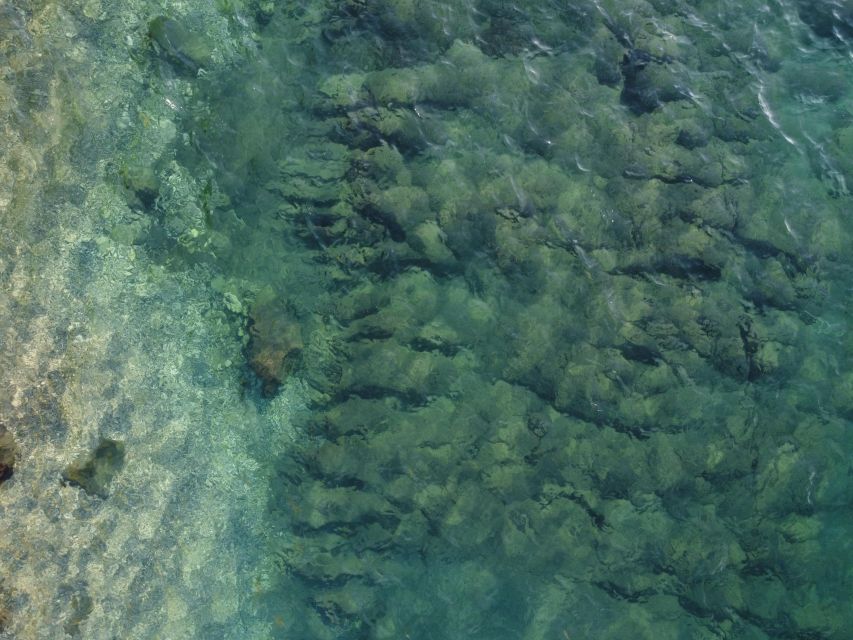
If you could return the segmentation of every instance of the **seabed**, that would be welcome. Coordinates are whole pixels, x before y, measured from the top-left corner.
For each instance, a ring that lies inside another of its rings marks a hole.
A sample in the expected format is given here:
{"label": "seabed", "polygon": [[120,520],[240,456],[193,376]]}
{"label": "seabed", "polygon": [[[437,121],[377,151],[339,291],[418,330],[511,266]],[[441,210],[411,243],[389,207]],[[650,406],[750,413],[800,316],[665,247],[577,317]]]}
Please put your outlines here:
{"label": "seabed", "polygon": [[549,2],[480,0],[212,1],[10,0],[0,10],[0,639],[591,640],[657,639],[844,640],[853,637],[853,469],[853,336],[850,329],[853,138],[853,7],[835,1],[576,0]]}

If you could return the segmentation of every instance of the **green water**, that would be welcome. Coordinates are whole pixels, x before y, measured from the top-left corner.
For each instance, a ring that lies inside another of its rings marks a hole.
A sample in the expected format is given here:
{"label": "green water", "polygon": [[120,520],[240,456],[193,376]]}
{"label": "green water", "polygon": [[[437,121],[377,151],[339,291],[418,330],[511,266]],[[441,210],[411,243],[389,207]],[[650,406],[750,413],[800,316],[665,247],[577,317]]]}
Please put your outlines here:
{"label": "green water", "polygon": [[853,348],[847,311],[853,289],[849,184],[853,178],[853,6],[846,2],[524,1],[465,0],[227,1],[193,3],[21,0],[0,5],[0,328],[0,638],[564,639],[723,638],[843,639],[853,637],[852,471]]}

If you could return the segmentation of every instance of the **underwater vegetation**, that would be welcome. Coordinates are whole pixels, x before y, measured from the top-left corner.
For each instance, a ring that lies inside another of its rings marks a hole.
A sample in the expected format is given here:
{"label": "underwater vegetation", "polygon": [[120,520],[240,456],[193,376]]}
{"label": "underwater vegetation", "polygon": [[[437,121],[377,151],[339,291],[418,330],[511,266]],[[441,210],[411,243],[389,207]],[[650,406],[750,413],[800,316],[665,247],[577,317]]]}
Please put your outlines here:
{"label": "underwater vegetation", "polygon": [[850,11],[835,1],[756,3],[667,0],[467,1],[357,0],[229,0],[183,4],[86,2],[0,9],[0,108],[0,205],[15,214],[0,219],[0,319],[4,323],[3,380],[13,392],[0,399],[0,514],[16,538],[0,552],[0,637],[262,637],[331,640],[711,638],[841,640],[853,637],[851,422],[853,415],[850,182],[853,178],[853,109]]}
{"label": "underwater vegetation", "polygon": [[[796,43],[780,35],[782,15],[763,16],[775,40],[757,45],[736,20],[714,15],[710,2],[532,3],[367,1],[279,6],[258,18],[260,48],[236,69],[186,77],[208,54],[169,19],[157,18],[149,29],[158,54],[175,63],[167,81],[191,83],[198,99],[187,104],[190,144],[175,151],[180,162],[206,181],[194,196],[196,221],[163,190],[156,200],[169,255],[212,261],[230,283],[229,295],[248,307],[247,367],[260,381],[262,403],[294,376],[309,388],[311,410],[300,425],[302,440],[278,457],[268,511],[279,575],[266,597],[291,609],[280,637],[406,638],[844,638],[853,629],[850,576],[824,557],[841,521],[849,524],[850,488],[841,480],[850,464],[834,454],[853,418],[849,378],[833,376],[816,319],[833,311],[834,273],[845,273],[851,226],[843,218],[850,141],[842,128],[831,137],[834,174],[792,150],[798,144],[756,96],[757,83],[836,96],[849,123],[849,89],[819,70],[810,88],[793,72]],[[804,26],[797,36],[816,46],[844,33],[844,16],[800,2]],[[158,168],[161,186],[179,168]],[[144,207],[145,180],[133,187]]]}

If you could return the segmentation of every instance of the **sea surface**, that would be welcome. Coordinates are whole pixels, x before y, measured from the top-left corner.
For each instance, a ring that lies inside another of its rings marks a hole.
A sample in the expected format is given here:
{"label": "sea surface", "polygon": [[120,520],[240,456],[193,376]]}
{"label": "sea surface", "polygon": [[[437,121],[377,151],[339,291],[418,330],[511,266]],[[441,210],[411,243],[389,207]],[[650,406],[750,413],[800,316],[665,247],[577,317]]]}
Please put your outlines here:
{"label": "sea surface", "polygon": [[849,640],[853,635],[853,4],[849,0],[0,0],[0,639],[576,640]]}

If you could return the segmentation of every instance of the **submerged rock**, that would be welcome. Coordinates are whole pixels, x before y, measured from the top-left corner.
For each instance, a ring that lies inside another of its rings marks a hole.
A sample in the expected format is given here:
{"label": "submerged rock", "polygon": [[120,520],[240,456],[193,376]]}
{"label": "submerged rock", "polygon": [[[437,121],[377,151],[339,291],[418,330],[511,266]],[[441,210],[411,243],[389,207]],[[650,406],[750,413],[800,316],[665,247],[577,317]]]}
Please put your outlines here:
{"label": "submerged rock", "polygon": [[624,84],[620,100],[636,114],[649,113],[660,107],[662,103],[683,99],[688,96],[687,90],[666,65],[671,60],[657,58],[640,49],[631,49],[624,55],[621,66]]}
{"label": "submerged rock", "polygon": [[148,34],[152,41],[157,44],[159,53],[175,65],[194,74],[201,68],[209,66],[211,59],[212,49],[209,42],[201,35],[195,33],[176,20],[162,16],[154,18],[149,24]]}
{"label": "submerged rock", "polygon": [[63,480],[68,484],[82,488],[88,494],[100,497],[107,497],[109,486],[116,474],[123,468],[125,459],[125,447],[122,442],[110,439],[104,438],[100,442],[95,450],[87,457],[69,466],[63,475]]}
{"label": "submerged rock", "polygon": [[250,314],[250,322],[249,364],[262,383],[264,395],[273,395],[293,368],[303,349],[303,343],[300,325],[284,307],[280,302],[274,301],[255,305]]}
{"label": "submerged rock", "polygon": [[11,434],[7,431],[3,425],[0,425],[0,485],[13,475],[14,463],[17,452],[17,446]]}

